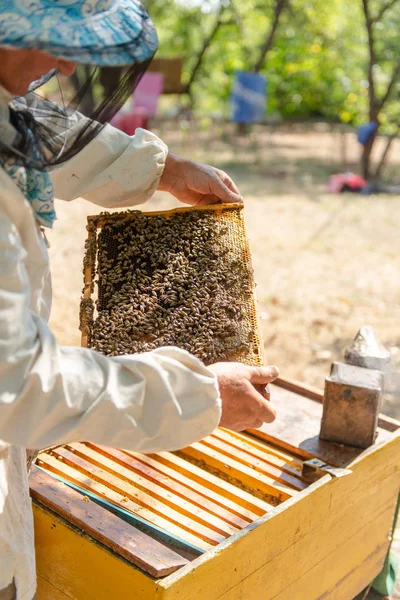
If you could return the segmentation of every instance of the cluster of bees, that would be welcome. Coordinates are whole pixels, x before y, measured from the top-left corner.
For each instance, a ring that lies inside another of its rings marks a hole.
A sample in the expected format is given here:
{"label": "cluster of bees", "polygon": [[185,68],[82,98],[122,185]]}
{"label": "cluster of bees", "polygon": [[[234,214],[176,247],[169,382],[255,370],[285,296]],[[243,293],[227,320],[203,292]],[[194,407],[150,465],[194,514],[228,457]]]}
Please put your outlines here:
{"label": "cluster of bees", "polygon": [[177,346],[187,350],[207,364],[227,360],[245,360],[254,345],[254,328],[246,313],[246,299],[252,298],[253,278],[250,264],[243,260],[240,249],[229,234],[229,225],[224,218],[216,218],[214,211],[190,211],[173,214],[167,218],[161,215],[151,216],[136,212],[126,219],[105,219],[97,238],[97,270],[96,274],[98,290],[97,315],[94,315],[90,302],[83,303],[81,308],[86,314],[89,347],[110,356],[150,351],[162,346]]}

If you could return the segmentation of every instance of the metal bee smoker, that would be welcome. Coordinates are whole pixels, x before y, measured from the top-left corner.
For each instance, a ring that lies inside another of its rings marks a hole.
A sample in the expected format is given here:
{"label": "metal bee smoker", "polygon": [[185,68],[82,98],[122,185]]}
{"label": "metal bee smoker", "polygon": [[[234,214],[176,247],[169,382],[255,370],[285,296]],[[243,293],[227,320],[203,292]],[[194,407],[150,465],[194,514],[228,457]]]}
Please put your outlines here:
{"label": "metal bee smoker", "polygon": [[366,326],[360,329],[351,346],[345,352],[345,363],[336,362],[332,364],[330,376],[326,378],[320,436],[324,440],[364,448],[371,446],[375,441],[376,437],[378,418],[384,386],[384,373],[390,362],[390,354],[378,341],[371,327]]}

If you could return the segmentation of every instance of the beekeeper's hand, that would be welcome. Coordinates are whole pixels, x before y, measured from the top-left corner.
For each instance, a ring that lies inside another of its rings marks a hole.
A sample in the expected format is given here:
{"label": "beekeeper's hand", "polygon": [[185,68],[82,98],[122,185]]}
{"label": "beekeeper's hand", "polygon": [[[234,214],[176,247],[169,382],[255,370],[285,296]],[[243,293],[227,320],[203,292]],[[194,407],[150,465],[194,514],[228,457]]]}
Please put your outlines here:
{"label": "beekeeper's hand", "polygon": [[236,431],[241,431],[247,428],[259,428],[265,423],[270,423],[276,419],[275,409],[265,396],[256,389],[261,390],[269,383],[275,380],[280,373],[276,366],[253,367],[238,363],[221,362],[213,364],[209,367],[217,376],[222,403],[222,414],[219,426]]}
{"label": "beekeeper's hand", "polygon": [[169,192],[181,202],[194,206],[198,206],[216,203],[225,203],[242,202],[243,200],[235,184],[225,172],[219,169],[182,158],[170,153],[169,153],[166,160],[165,168],[158,187],[159,190]]}

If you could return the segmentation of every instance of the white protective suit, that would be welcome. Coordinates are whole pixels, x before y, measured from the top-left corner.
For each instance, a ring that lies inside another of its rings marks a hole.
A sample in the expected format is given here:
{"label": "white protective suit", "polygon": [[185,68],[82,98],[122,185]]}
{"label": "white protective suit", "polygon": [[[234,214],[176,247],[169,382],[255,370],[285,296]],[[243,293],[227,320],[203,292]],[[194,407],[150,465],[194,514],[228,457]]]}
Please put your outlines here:
{"label": "white protective suit", "polygon": [[[25,448],[41,448],[56,444],[81,440],[143,452],[152,452],[183,447],[211,433],[220,420],[221,406],[216,378],[201,362],[183,350],[167,348],[139,355],[108,358],[88,349],[59,346],[47,324],[51,302],[51,288],[47,250],[30,205],[10,178],[0,168],[0,540],[0,590],[7,587],[14,578],[17,589],[17,600],[32,600],[36,587],[32,514],[27,481]],[[74,158],[53,174],[57,197],[68,201],[81,196],[104,207],[126,207],[149,199],[157,186],[165,164],[167,148],[155,135],[143,130],[130,137],[107,125],[102,133]]]}

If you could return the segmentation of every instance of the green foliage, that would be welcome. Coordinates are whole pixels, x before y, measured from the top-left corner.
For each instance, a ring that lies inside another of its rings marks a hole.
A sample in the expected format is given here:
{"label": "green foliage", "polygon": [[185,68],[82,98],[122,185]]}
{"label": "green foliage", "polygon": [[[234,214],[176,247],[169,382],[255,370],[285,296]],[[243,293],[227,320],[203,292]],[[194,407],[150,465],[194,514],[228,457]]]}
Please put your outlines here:
{"label": "green foliage", "polygon": [[[263,70],[268,79],[268,113],[278,113],[285,118],[320,118],[357,124],[366,120],[368,113],[368,45],[361,0],[290,0],[289,7],[283,12],[273,45],[267,56]],[[236,69],[253,69],[269,33],[274,14],[275,0],[224,0],[221,19],[223,23],[206,52],[193,88],[193,97],[196,109],[202,112],[222,111],[226,113],[229,109],[229,96]],[[205,38],[214,26],[220,7],[219,2],[147,0],[148,9],[157,26],[160,39],[159,57],[181,56],[185,58],[184,80],[188,80],[191,70]],[[383,96],[394,68],[400,56],[400,0],[385,12],[381,21],[375,24],[376,46],[376,64],[374,69],[378,98]],[[390,103],[380,116],[383,128],[389,131],[400,118],[400,87],[397,83]],[[372,14],[377,15],[387,0],[370,0]]]}

